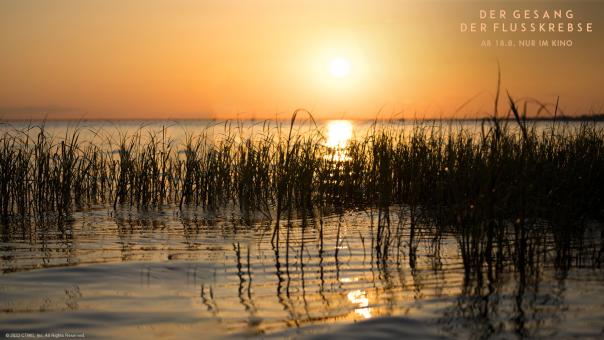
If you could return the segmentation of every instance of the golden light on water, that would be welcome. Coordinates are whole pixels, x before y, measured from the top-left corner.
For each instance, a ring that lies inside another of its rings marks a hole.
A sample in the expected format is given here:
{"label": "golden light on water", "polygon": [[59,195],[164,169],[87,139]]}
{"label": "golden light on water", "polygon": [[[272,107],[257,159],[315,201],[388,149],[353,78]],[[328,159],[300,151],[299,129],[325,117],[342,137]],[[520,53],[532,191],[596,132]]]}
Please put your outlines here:
{"label": "golden light on water", "polygon": [[369,301],[367,297],[365,292],[360,290],[355,290],[348,293],[347,296],[350,302],[358,306],[358,308],[355,308],[355,313],[356,313],[362,316],[366,319],[372,318],[372,311],[369,307]]}
{"label": "golden light on water", "polygon": [[340,162],[350,160],[346,148],[352,137],[353,127],[352,122],[345,120],[334,120],[327,123],[327,136],[325,145],[331,150],[323,157],[332,161]]}
{"label": "golden light on water", "polygon": [[346,147],[352,137],[353,127],[351,122],[346,120],[336,120],[328,122],[327,127],[327,135],[326,146],[331,148],[338,149],[342,149]]}

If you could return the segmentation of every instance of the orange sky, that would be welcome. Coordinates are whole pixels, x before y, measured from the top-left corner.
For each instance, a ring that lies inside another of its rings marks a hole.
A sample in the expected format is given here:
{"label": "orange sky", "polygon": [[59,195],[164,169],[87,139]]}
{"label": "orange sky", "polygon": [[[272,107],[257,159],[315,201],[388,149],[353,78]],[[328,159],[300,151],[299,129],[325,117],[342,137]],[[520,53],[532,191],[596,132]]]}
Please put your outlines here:
{"label": "orange sky", "polygon": [[[604,2],[511,2],[504,6],[492,1],[262,1],[95,1],[38,1],[0,1],[0,119],[63,118],[109,119],[244,118],[288,117],[295,108],[306,108],[321,118],[374,118],[381,111],[381,117],[467,117],[484,114],[490,110],[496,82],[497,60],[501,62],[504,87],[517,97],[530,96],[551,103],[560,95],[562,108],[571,115],[603,110],[604,99],[602,87],[604,44]],[[460,21],[478,21],[478,10],[485,8],[572,8],[575,12],[575,21],[593,21],[594,33],[525,35],[503,35],[460,32]],[[517,40],[521,38],[573,39],[573,48],[480,48],[481,39],[501,38]],[[333,77],[328,70],[332,58],[344,58],[350,62],[350,74],[340,78]],[[475,100],[457,112],[458,107],[475,96]]]}

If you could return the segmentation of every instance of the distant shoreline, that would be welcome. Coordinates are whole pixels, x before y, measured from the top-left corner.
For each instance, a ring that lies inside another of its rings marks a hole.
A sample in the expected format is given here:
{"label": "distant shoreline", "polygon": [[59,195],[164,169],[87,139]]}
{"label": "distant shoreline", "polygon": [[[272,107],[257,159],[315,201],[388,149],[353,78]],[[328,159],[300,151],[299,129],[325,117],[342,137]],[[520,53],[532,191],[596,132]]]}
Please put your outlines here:
{"label": "distant shoreline", "polygon": [[[239,122],[288,122],[291,118],[269,119],[256,119],[252,118],[246,119],[235,119],[229,118],[225,119],[205,118],[182,118],[176,119],[168,118],[164,119],[156,118],[134,119],[117,119],[83,118],[79,119],[73,118],[45,119],[35,118],[37,119],[15,118],[6,119],[0,116],[0,124],[7,122],[17,122],[21,123],[26,122],[119,122],[160,122],[164,121],[169,122],[224,122],[228,121]],[[465,118],[392,118],[368,119],[348,119],[344,118],[320,119],[315,120],[319,122],[334,120],[348,120],[358,122],[371,122],[375,121],[382,122],[433,122],[437,121],[450,122],[478,122],[487,120],[493,120],[493,116],[483,116],[485,117]],[[604,121],[604,112],[599,114],[568,116],[562,115],[555,117],[546,117],[530,116],[525,118],[526,121],[547,122],[561,121],[570,122],[597,121],[596,122]],[[511,116],[501,116],[497,117],[497,121],[515,121],[515,117]]]}

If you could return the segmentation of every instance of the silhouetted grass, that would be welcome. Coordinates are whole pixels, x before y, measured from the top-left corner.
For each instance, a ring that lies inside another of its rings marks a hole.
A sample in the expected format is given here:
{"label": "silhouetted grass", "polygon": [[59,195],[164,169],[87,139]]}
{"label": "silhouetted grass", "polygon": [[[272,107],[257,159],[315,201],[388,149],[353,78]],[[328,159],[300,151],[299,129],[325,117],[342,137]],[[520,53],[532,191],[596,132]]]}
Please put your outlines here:
{"label": "silhouetted grass", "polygon": [[[543,129],[528,121],[510,96],[510,107],[517,124],[495,118],[483,121],[481,129],[473,131],[441,122],[426,124],[419,122],[411,129],[401,129],[396,126],[375,124],[363,135],[355,137],[344,151],[325,147],[322,131],[314,125],[303,128],[295,122],[295,115],[287,126],[264,124],[252,131],[225,123],[222,136],[189,135],[180,144],[169,138],[165,129],[144,135],[142,129],[129,135],[121,133],[118,142],[103,146],[80,140],[78,128],[69,131],[61,138],[49,134],[42,125],[19,130],[5,128],[0,140],[0,204],[3,220],[51,214],[68,215],[74,207],[109,202],[140,207],[159,207],[166,204],[189,205],[215,209],[230,203],[236,203],[241,210],[261,212],[278,222],[285,211],[309,211],[316,206],[357,207],[379,207],[384,210],[393,205],[408,205],[413,213],[420,209],[432,211],[443,223],[456,223],[492,217],[518,219],[571,214],[579,218],[602,215],[604,180],[604,134],[600,126],[592,122],[570,125],[560,122]],[[388,231],[378,227],[378,235]]]}

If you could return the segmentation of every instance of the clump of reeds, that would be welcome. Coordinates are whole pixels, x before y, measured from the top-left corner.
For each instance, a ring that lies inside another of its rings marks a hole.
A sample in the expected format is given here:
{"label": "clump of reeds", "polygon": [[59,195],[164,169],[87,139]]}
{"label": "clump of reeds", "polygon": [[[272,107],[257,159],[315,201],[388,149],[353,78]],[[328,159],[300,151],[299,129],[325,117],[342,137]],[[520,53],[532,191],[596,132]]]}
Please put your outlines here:
{"label": "clump of reeds", "polygon": [[102,150],[91,144],[80,143],[78,129],[66,131],[64,136],[50,136],[42,126],[29,126],[23,130],[13,129],[6,129],[0,138],[0,164],[2,171],[0,178],[2,218],[6,222],[12,217],[28,218],[32,216],[43,217],[48,214],[57,214],[61,216],[69,214],[74,205],[89,202],[97,202],[104,198],[100,188],[106,185],[104,172],[108,167]]}
{"label": "clump of reeds", "polygon": [[[243,122],[235,127],[227,122],[218,136],[203,132],[198,135],[189,134],[184,141],[173,141],[165,128],[158,132],[145,132],[141,129],[134,133],[120,135],[118,141],[102,145],[80,140],[79,130],[75,128],[62,137],[50,135],[42,125],[20,129],[4,128],[0,139],[0,210],[5,221],[17,216],[42,216],[50,212],[66,215],[76,206],[112,202],[114,206],[159,207],[166,204],[201,206],[212,210],[233,202],[243,211],[258,211],[278,222],[285,211],[309,211],[316,206],[358,207],[377,206],[386,212],[390,205],[408,205],[413,215],[418,209],[430,210],[445,224],[457,224],[494,216],[523,220],[529,217],[571,213],[580,217],[601,216],[604,196],[604,134],[601,126],[587,121],[577,125],[559,122],[543,129],[529,122],[510,97],[510,114],[516,122],[496,118],[483,121],[480,129],[471,131],[444,121],[428,124],[419,121],[412,129],[401,129],[394,125],[374,124],[365,135],[358,136],[343,150],[333,150],[325,146],[323,132],[313,123],[302,130],[294,118],[285,126],[268,122],[247,132]],[[379,226],[378,235],[388,237],[390,231]],[[345,153],[345,158],[332,157],[336,151]]]}

